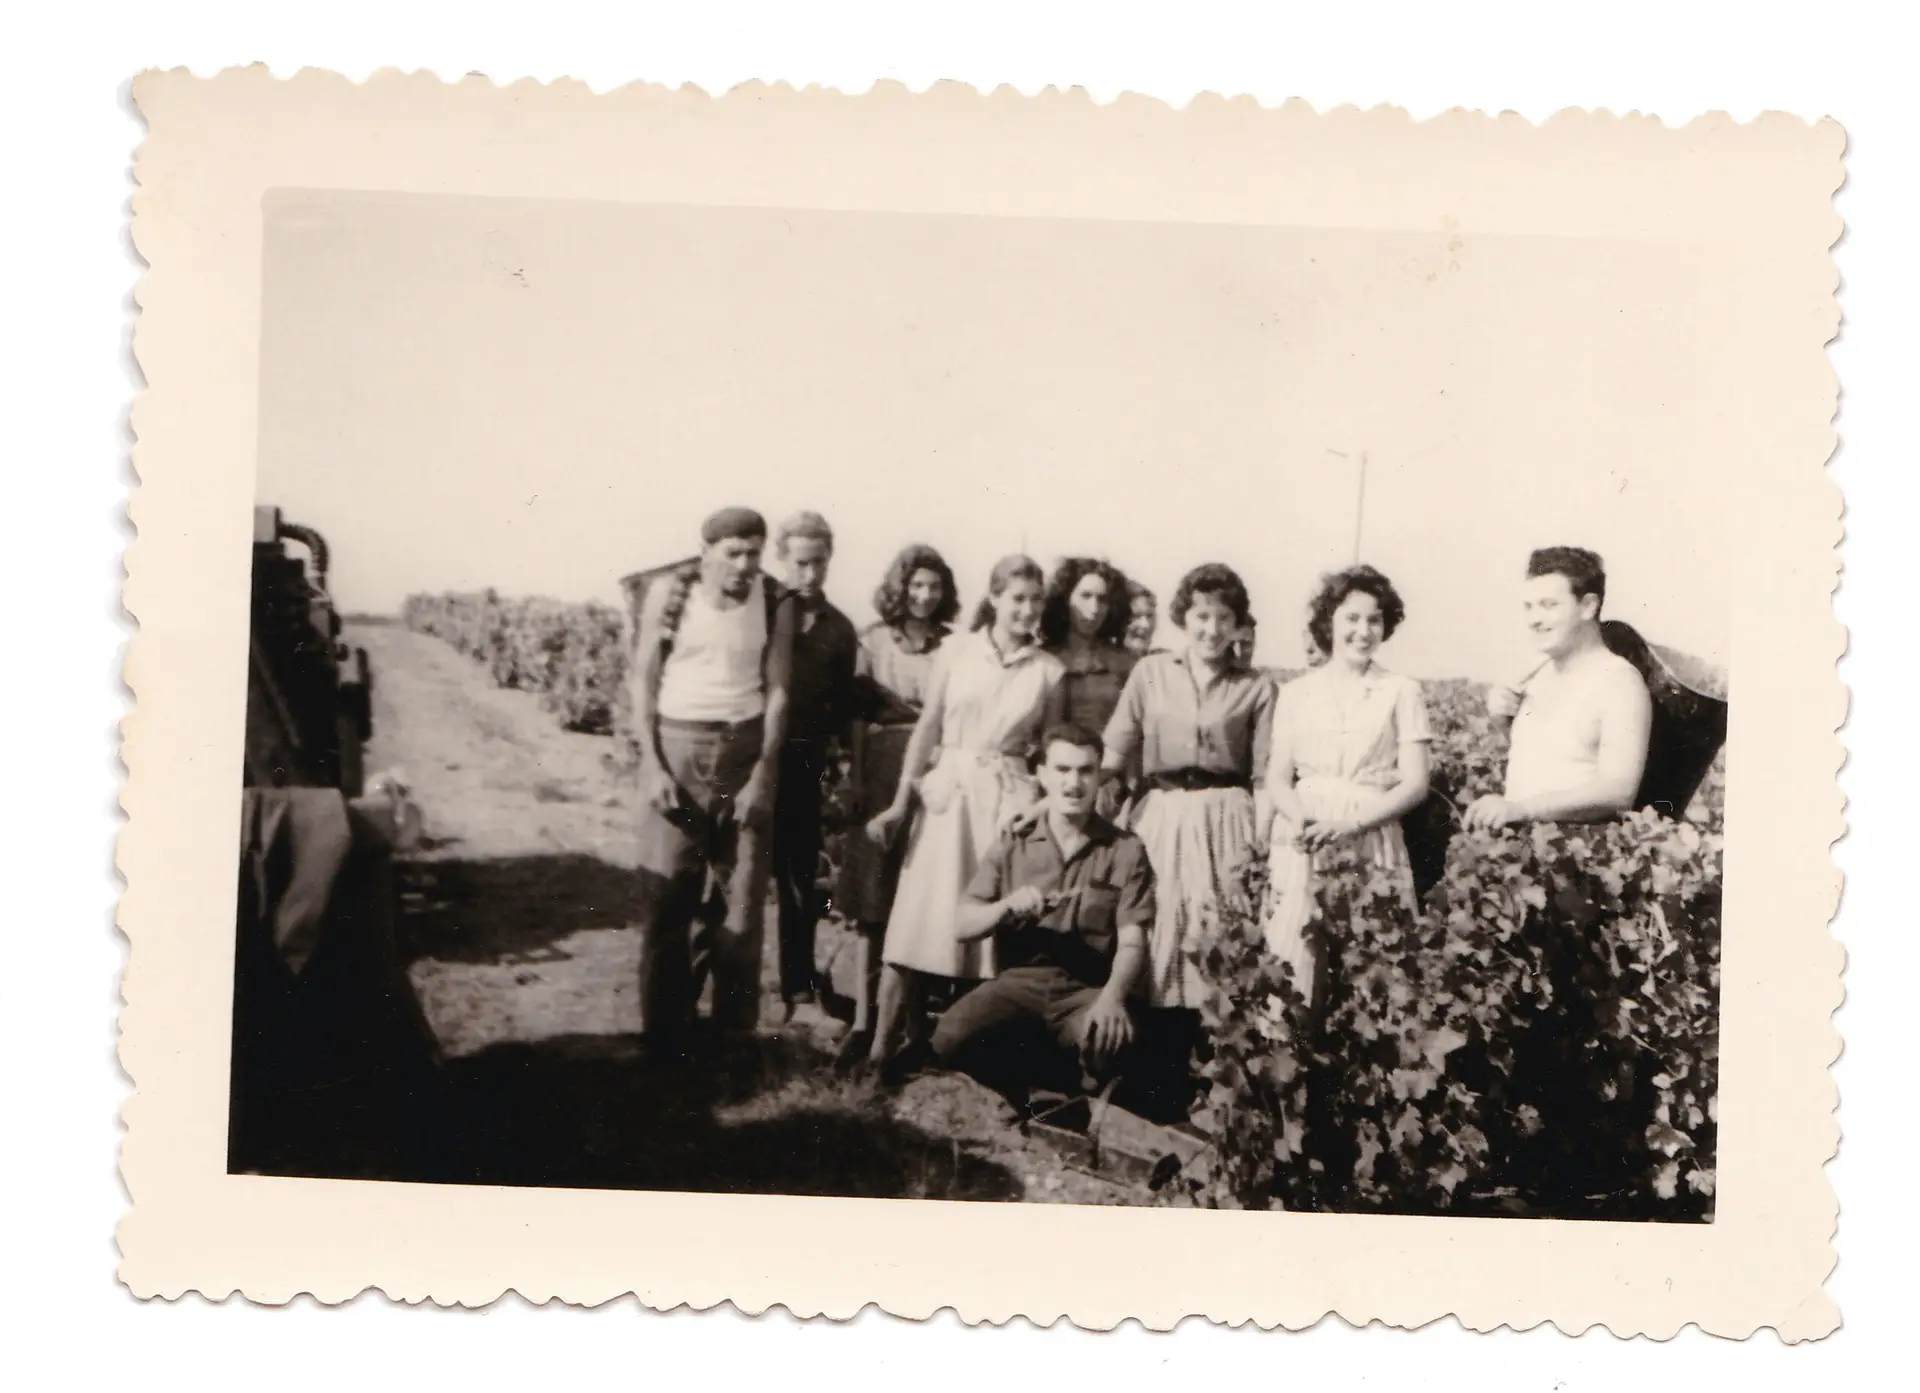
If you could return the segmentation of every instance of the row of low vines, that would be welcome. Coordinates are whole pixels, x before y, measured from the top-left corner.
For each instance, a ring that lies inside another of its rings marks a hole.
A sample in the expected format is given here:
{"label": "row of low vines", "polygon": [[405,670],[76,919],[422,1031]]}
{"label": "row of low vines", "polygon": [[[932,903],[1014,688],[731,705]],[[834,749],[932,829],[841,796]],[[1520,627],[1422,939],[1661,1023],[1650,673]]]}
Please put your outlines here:
{"label": "row of low vines", "polygon": [[[1290,974],[1261,947],[1262,867],[1251,867],[1198,952],[1213,991],[1199,1067],[1205,1090],[1194,1119],[1211,1144],[1162,1191],[1171,1199],[1213,1207],[1683,1219],[1710,1219],[1713,1209],[1724,771],[1718,761],[1684,821],[1646,812],[1600,825],[1546,824],[1494,834],[1452,833],[1415,908],[1384,873],[1343,853],[1328,857],[1319,891],[1321,949],[1329,963],[1323,997],[1310,1012]],[[1499,783],[1505,741],[1467,684],[1432,684],[1437,794],[1426,815],[1439,820]]]}
{"label": "row of low vines", "polygon": [[539,598],[503,598],[492,591],[408,596],[401,615],[406,627],[441,639],[484,666],[497,685],[538,694],[566,729],[596,733],[613,733],[624,715],[626,659],[624,615],[617,608],[593,603],[569,603]]}
{"label": "row of low vines", "polygon": [[1506,752],[1505,730],[1487,717],[1482,687],[1458,681],[1425,684],[1434,730],[1434,798],[1408,822],[1409,847],[1430,857],[1417,906],[1409,907],[1388,876],[1345,853],[1329,856],[1319,885],[1319,944],[1328,964],[1323,998],[1309,1011],[1289,971],[1266,954],[1259,929],[1264,867],[1251,866],[1198,951],[1213,992],[1199,1066],[1205,1091],[1194,1118],[1211,1145],[1162,1190],[1169,1199],[1214,1207],[1684,1219],[1710,1219],[1714,1198],[1724,760],[1716,761],[1683,821],[1645,811],[1605,825],[1546,824],[1489,835],[1458,832],[1457,810],[1500,785]]}

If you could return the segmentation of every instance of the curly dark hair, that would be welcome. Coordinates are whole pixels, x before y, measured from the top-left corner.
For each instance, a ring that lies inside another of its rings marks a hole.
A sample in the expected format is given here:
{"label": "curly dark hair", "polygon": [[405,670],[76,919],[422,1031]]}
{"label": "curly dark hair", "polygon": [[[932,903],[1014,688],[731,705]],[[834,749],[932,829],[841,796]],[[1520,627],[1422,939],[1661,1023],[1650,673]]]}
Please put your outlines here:
{"label": "curly dark hair", "polygon": [[1346,598],[1356,592],[1371,595],[1379,606],[1383,621],[1383,638],[1391,638],[1405,616],[1404,603],[1389,579],[1374,567],[1362,564],[1323,576],[1319,589],[1309,604],[1308,634],[1321,653],[1328,654],[1332,652],[1332,623],[1334,615]]}
{"label": "curly dark hair", "polygon": [[1584,548],[1564,546],[1537,549],[1531,554],[1527,571],[1528,578],[1557,573],[1566,578],[1576,599],[1590,594],[1595,596],[1599,608],[1604,608],[1606,577],[1603,559],[1597,554]]}
{"label": "curly dark hair", "polygon": [[1037,562],[1023,554],[1009,554],[997,562],[990,576],[987,592],[979,601],[970,627],[976,631],[990,627],[995,622],[996,614],[994,599],[1014,581],[1021,578],[1044,586],[1045,580],[1044,572]]}
{"label": "curly dark hair", "polygon": [[1232,612],[1238,624],[1244,627],[1254,622],[1249,595],[1244,582],[1232,568],[1220,563],[1207,563],[1194,568],[1183,576],[1176,588],[1169,606],[1169,617],[1176,628],[1183,628],[1193,600],[1199,595],[1213,595]]}
{"label": "curly dark hair", "polygon": [[939,552],[931,546],[915,543],[904,547],[894,558],[873,598],[873,607],[881,622],[888,627],[898,629],[908,617],[907,591],[914,574],[922,569],[938,575],[942,585],[942,596],[928,622],[943,631],[958,617],[960,606],[956,583],[951,569]]}
{"label": "curly dark hair", "polygon": [[1071,598],[1081,581],[1089,575],[1097,575],[1105,582],[1107,595],[1106,608],[1095,638],[1114,647],[1121,644],[1131,619],[1130,589],[1125,575],[1109,563],[1095,559],[1074,557],[1062,560],[1049,581],[1040,621],[1040,635],[1043,646],[1051,650],[1058,649],[1066,643],[1072,629]]}

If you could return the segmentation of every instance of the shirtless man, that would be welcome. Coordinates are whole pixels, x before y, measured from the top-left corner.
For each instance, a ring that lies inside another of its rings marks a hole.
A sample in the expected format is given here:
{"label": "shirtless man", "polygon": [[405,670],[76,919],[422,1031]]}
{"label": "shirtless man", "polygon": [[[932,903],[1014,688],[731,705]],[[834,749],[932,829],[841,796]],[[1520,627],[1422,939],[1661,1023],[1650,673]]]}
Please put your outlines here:
{"label": "shirtless man", "polygon": [[1599,628],[1606,583],[1601,557],[1578,547],[1549,547],[1532,553],[1523,599],[1528,626],[1545,660],[1522,683],[1493,689],[1488,708],[1496,719],[1513,721],[1504,794],[1478,798],[1464,813],[1467,827],[1485,830],[1533,821],[1597,822],[1632,808],[1645,767],[1652,719],[1652,701],[1638,670],[1607,648]]}

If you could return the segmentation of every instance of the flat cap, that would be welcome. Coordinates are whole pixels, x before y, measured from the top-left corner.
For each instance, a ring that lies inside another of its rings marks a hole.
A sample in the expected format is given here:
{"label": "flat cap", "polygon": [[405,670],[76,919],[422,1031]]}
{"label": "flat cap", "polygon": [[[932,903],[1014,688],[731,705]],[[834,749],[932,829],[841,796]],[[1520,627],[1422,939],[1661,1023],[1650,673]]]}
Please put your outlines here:
{"label": "flat cap", "polygon": [[708,517],[702,525],[701,537],[704,544],[709,545],[732,539],[766,539],[767,527],[762,515],[750,508],[734,506],[720,509]]}

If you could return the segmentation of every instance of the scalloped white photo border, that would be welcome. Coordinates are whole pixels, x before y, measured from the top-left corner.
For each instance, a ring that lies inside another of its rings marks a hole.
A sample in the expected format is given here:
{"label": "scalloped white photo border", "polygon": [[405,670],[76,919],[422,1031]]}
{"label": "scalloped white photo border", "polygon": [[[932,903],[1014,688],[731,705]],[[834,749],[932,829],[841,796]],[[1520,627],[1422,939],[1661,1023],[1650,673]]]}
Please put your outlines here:
{"label": "scalloped white photo border", "polygon": [[[1188,1316],[1301,1329],[1327,1315],[1412,1328],[1452,1314],[1472,1329],[1553,1325],[1667,1338],[1690,1323],[1720,1335],[1817,1339],[1839,1324],[1826,1292],[1837,1206],[1824,1169],[1839,1140],[1832,1079],[1843,954],[1828,928],[1840,886],[1829,848],[1841,834],[1842,629],[1833,616],[1842,498],[1826,471],[1839,389],[1824,350],[1839,328],[1833,247],[1845,138],[1837,123],[1770,114],[1746,124],[1711,115],[1674,129],[1654,118],[1568,111],[1543,123],[1457,111],[1418,123],[1396,108],[1330,110],[1205,96],[1180,110],[1134,95],[1101,106],[1082,93],[880,86],[861,96],[751,84],[718,97],[639,84],[598,95],[584,86],[382,73],[361,84],[313,70],[282,80],[256,67],[202,79],[183,71],[142,74],[133,95],[149,131],[137,155],[132,237],[145,263],[133,346],[147,385],[132,409],[137,474],[124,600],[139,629],[128,650],[121,925],[129,939],[119,1057],[132,1081],[120,1167],[133,1202],[120,1227],[121,1278],[137,1296],[345,1300],[373,1287],[401,1300],[482,1305],[505,1293],[594,1305],[631,1293],[652,1308],[717,1305],[847,1318],[869,1304],[916,1319],[950,1306],[965,1320],[1169,1327]],[[282,187],[535,198],[1407,230],[1715,242],[1751,272],[1738,428],[1724,462],[1734,563],[1718,1193],[1713,1224],[1675,1225],[1249,1213],[394,1184],[227,1175],[224,1148],[250,533],[257,431],[262,197]]]}

